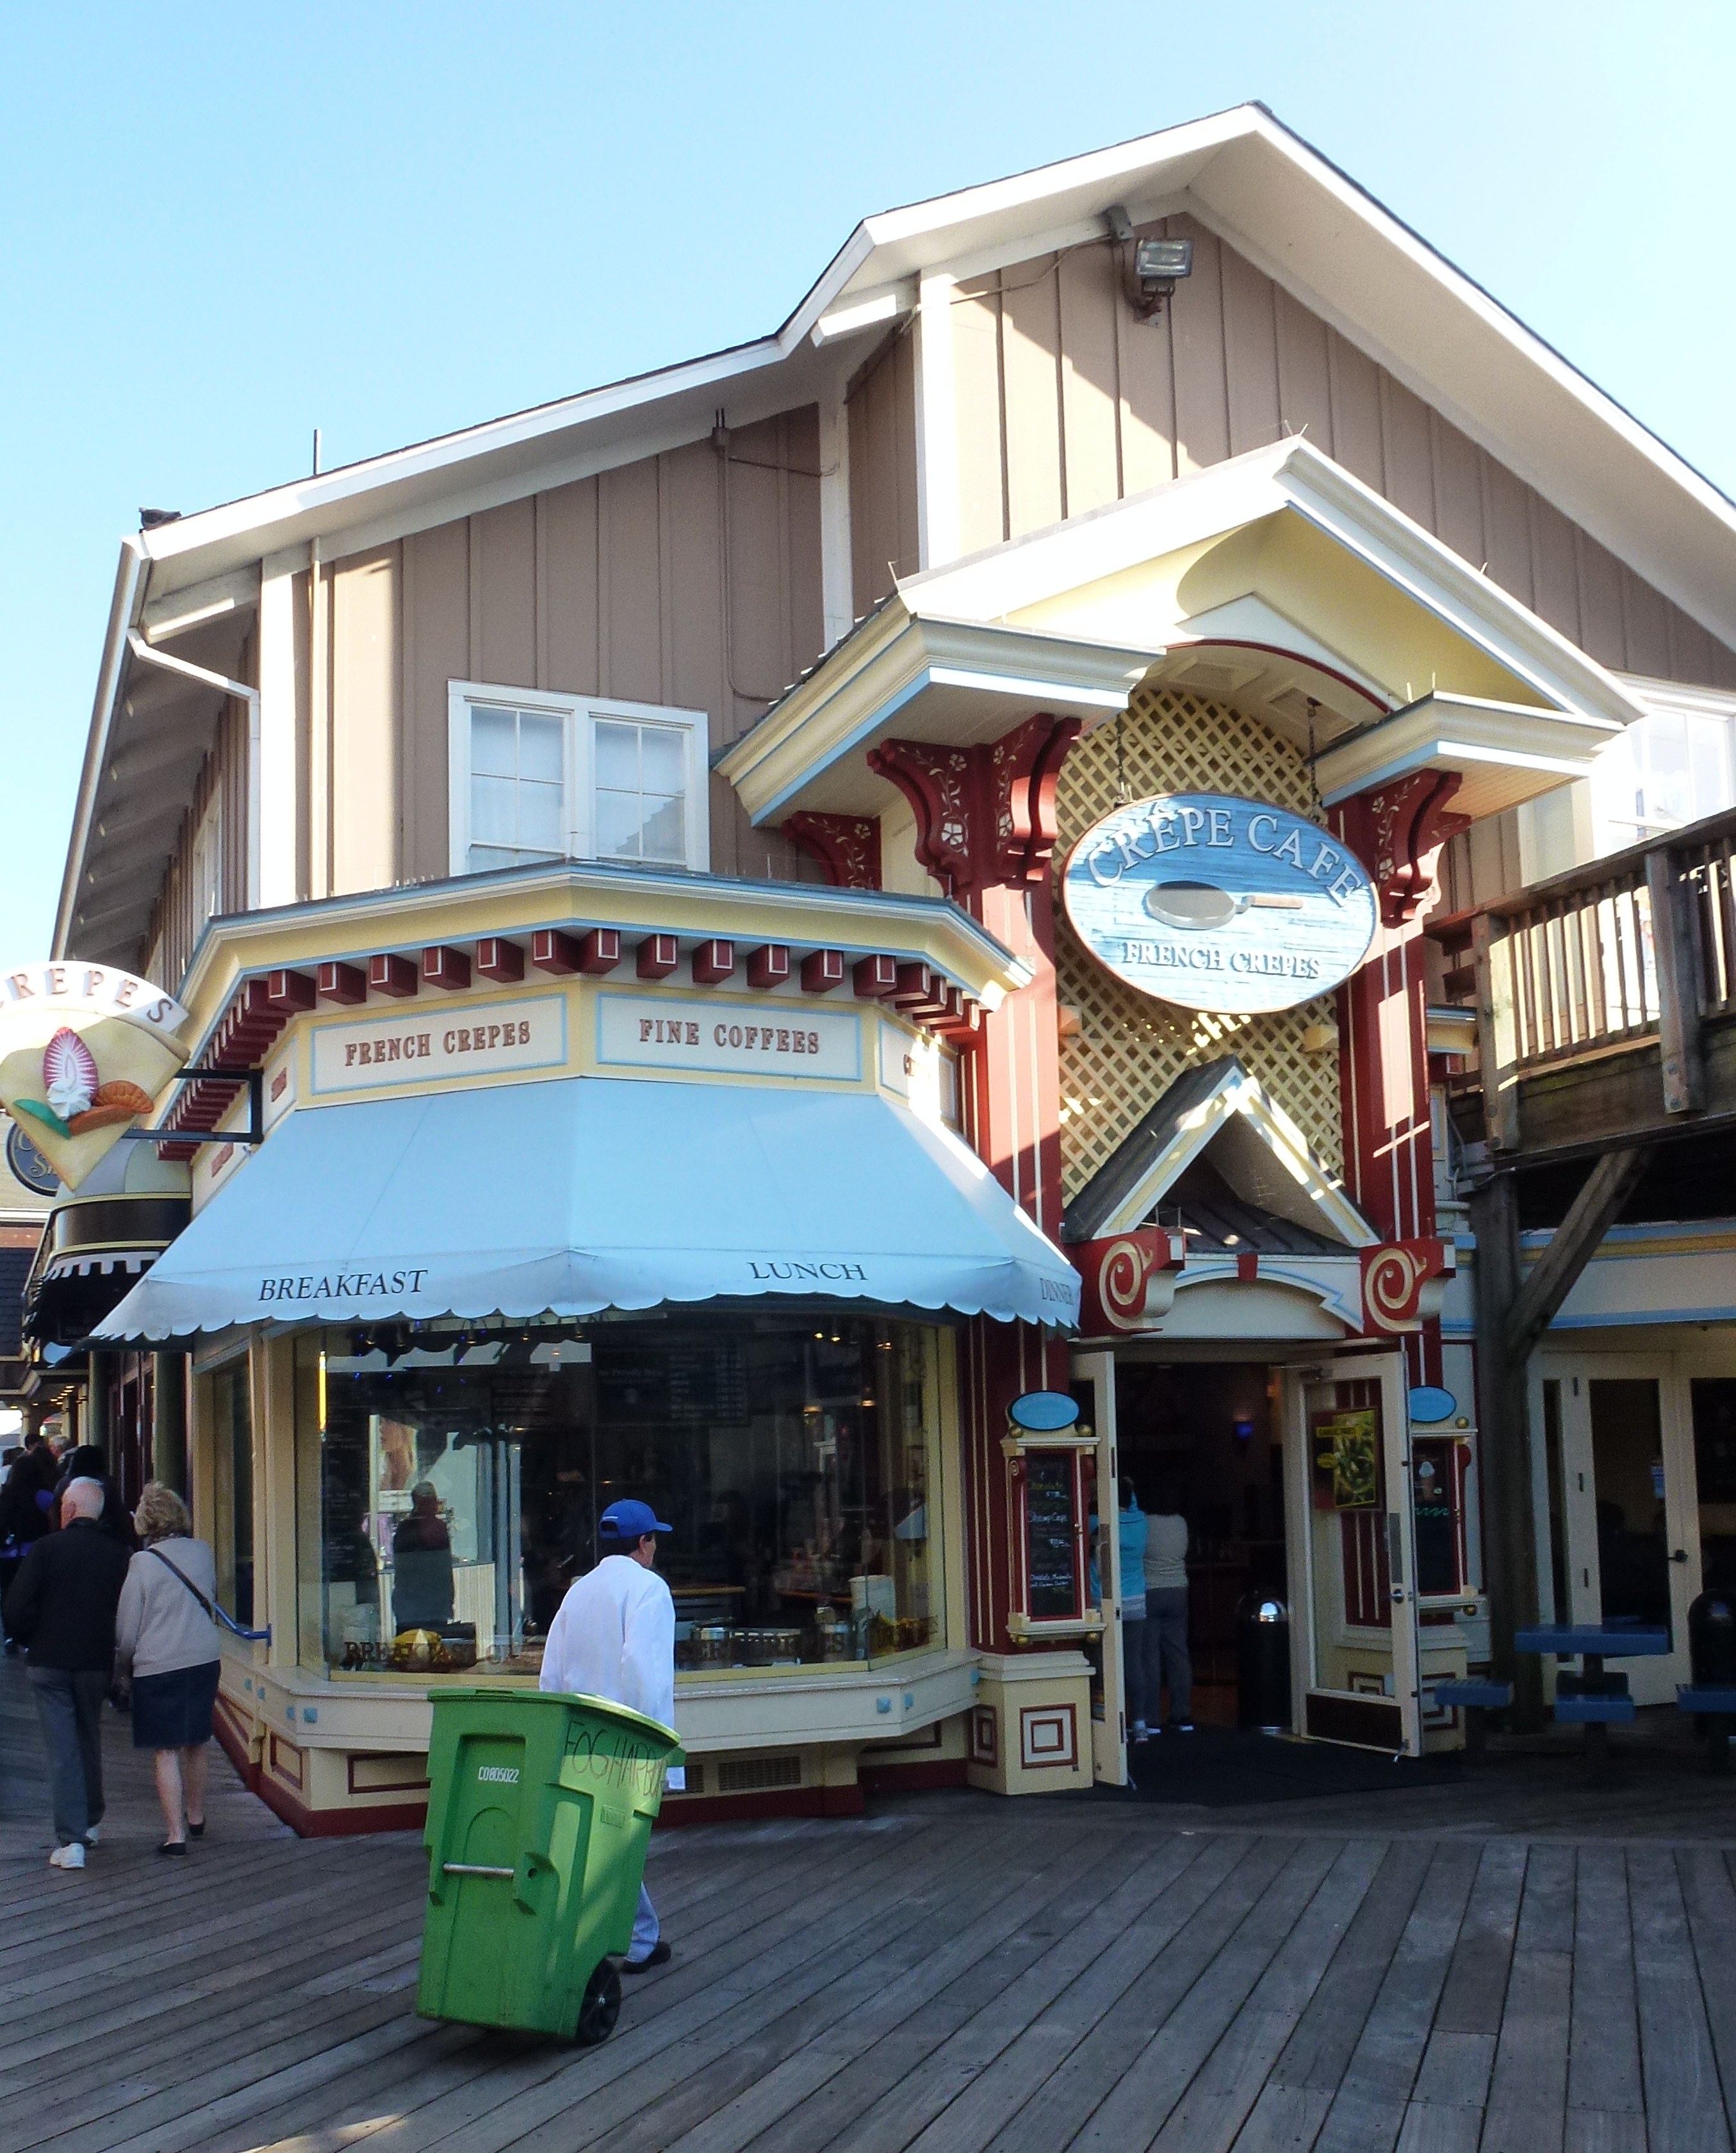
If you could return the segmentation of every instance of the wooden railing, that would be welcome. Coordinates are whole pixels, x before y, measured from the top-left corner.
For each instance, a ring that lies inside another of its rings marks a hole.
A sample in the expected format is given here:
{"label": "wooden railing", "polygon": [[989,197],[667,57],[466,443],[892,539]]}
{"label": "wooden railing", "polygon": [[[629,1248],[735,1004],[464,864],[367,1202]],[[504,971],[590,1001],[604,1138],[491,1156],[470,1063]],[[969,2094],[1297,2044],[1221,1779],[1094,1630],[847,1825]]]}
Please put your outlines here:
{"label": "wooden railing", "polygon": [[1736,1011],[1736,811],[1678,830],[1476,909],[1442,920],[1429,929],[1447,957],[1448,998],[1475,1007],[1482,1088],[1490,1138],[1498,1149],[1519,1146],[1519,1081],[1525,1076],[1657,1039],[1660,1045],[1665,1112],[1688,1113],[1702,1104],[1701,1031],[1705,1021]]}

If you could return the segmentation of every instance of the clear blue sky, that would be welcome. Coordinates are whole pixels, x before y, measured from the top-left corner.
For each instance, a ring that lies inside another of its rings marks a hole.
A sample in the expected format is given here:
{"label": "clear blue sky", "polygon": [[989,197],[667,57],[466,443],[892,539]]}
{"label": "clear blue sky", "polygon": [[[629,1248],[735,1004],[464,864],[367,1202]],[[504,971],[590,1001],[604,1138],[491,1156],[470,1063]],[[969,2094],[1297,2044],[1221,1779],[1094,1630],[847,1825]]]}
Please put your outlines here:
{"label": "clear blue sky", "polygon": [[8,810],[0,853],[0,959],[45,955],[119,540],[142,504],[194,511],[304,471],[316,424],[331,466],[766,332],[782,318],[863,214],[1076,153],[1256,97],[1339,163],[1720,485],[1736,492],[1731,206],[1736,200],[1736,8],[1718,4],[1331,4],[1331,0],[1214,0],[1210,7],[916,3],[557,6],[542,0],[150,7],[0,4],[0,408],[7,513],[0,525],[0,734]]}

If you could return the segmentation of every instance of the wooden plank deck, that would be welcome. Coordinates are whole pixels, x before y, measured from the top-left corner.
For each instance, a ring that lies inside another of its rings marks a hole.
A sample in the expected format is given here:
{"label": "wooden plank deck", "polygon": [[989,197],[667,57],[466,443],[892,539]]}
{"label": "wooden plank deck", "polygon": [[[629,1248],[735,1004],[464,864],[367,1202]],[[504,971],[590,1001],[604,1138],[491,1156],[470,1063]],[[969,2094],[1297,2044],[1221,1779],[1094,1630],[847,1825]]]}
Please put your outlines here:
{"label": "wooden plank deck", "polygon": [[1736,1799],[1687,1769],[1630,1762],[1598,1789],[1563,1759],[1516,1758],[1453,1784],[1207,1809],[1103,1799],[1006,1804],[965,1794],[886,1801],[863,1820],[704,1826],[658,1836],[649,1875],[676,1955],[669,1967],[629,1985],[619,2027],[603,2048],[585,2052],[417,2020],[413,2011],[423,1865],[411,1836],[299,1842],[216,1764],[209,1834],[184,1864],[160,1862],[148,1774],[109,1719],[109,1816],[83,1875],[48,1870],[47,1799],[37,1733],[20,1667],[0,1665],[0,2153],[1731,2153],[1736,2084]]}

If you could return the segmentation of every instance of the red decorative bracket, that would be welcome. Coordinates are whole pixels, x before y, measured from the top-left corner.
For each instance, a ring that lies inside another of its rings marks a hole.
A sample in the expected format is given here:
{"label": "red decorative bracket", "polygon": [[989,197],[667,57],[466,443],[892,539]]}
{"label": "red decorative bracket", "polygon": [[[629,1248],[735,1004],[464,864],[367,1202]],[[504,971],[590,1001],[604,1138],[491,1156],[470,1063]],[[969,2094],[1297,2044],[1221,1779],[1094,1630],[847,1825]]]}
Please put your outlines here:
{"label": "red decorative bracket", "polygon": [[1455,835],[1470,827],[1471,818],[1450,810],[1449,803],[1463,782],[1459,773],[1425,769],[1372,792],[1354,797],[1343,805],[1344,832],[1364,858],[1377,890],[1383,926],[1397,929],[1414,919],[1433,890],[1440,848]]}
{"label": "red decorative bracket", "polygon": [[802,811],[788,817],[782,827],[787,836],[822,864],[832,887],[878,889],[881,886],[880,826],[874,818]]}
{"label": "red decorative bracket", "polygon": [[1041,881],[1056,842],[1055,797],[1060,768],[1081,729],[1079,720],[1040,714],[996,742],[965,748],[949,748],[924,742],[889,739],[868,753],[868,767],[896,786],[912,807],[917,822],[916,859],[956,898],[987,885]]}

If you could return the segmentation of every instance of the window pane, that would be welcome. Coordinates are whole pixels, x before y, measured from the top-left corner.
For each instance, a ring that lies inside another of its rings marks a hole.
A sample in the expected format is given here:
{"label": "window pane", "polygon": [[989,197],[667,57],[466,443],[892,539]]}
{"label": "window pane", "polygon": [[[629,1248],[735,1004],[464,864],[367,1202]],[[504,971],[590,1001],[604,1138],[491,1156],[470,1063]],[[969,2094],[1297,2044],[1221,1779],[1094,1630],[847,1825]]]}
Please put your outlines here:
{"label": "window pane", "polygon": [[598,791],[596,802],[597,849],[599,857],[632,859],[639,858],[640,803],[636,795]]}
{"label": "window pane", "polygon": [[624,1489],[643,1494],[675,1529],[659,1559],[675,1600],[677,1665],[685,1674],[871,1660],[942,1644],[939,1491],[930,1467],[936,1339],[931,1330],[878,1321],[764,1316],[670,1325],[557,1326],[420,1334],[407,1356],[403,1337],[344,1328],[297,1340],[297,1480],[308,1531],[298,1535],[304,1657],[350,1673],[459,1672],[477,1662],[533,1676],[548,1626],[570,1582],[598,1559],[598,1514]]}
{"label": "window pane", "polygon": [[511,776],[515,774],[517,713],[480,705],[471,705],[471,768],[473,772]]}
{"label": "window pane", "polygon": [[480,776],[473,777],[471,787],[471,835],[474,843],[512,845],[516,840],[516,802],[518,788],[511,778]]}
{"label": "window pane", "polygon": [[598,787],[619,791],[637,791],[639,785],[639,753],[640,727],[631,723],[600,720],[595,725],[596,782]]}
{"label": "window pane", "polygon": [[469,849],[467,858],[467,872],[482,873],[517,864],[519,855],[509,848],[473,844]]}
{"label": "window pane", "polygon": [[558,853],[563,847],[562,790],[558,786],[542,783],[522,782],[518,788],[518,842],[520,847],[546,853]]}
{"label": "window pane", "polygon": [[557,717],[521,713],[519,719],[519,774],[522,778],[560,784],[562,777],[563,721]]}
{"label": "window pane", "polygon": [[641,852],[644,858],[675,864],[685,863],[684,802],[680,797],[664,801],[648,799],[644,802],[644,822],[641,839]]}
{"label": "window pane", "polygon": [[649,794],[675,796],[685,792],[685,735],[668,726],[648,725],[641,728],[642,788]]}

